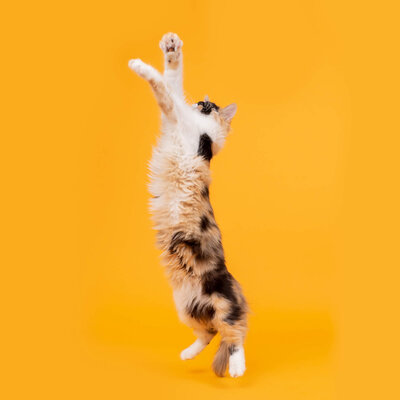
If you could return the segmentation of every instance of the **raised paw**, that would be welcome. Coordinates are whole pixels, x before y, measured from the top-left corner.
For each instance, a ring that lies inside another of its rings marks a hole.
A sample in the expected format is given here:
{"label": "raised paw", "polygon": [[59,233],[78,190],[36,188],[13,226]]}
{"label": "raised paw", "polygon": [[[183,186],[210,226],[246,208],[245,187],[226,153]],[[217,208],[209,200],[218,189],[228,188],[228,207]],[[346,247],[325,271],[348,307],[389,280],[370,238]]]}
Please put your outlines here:
{"label": "raised paw", "polygon": [[154,68],[149,65],[145,63],[139,58],[135,58],[131,60],[130,59],[128,65],[131,70],[134,71],[140,76],[145,79],[150,80],[148,79],[154,78]]}
{"label": "raised paw", "polygon": [[181,39],[179,38],[177,34],[173,33],[165,33],[160,42],[160,47],[164,53],[164,54],[171,53],[179,53],[179,52],[182,47],[183,43]]}
{"label": "raised paw", "polygon": [[144,78],[147,78],[149,65],[148,67],[141,59],[131,59],[128,64],[129,68],[133,70],[135,72],[140,76]]}

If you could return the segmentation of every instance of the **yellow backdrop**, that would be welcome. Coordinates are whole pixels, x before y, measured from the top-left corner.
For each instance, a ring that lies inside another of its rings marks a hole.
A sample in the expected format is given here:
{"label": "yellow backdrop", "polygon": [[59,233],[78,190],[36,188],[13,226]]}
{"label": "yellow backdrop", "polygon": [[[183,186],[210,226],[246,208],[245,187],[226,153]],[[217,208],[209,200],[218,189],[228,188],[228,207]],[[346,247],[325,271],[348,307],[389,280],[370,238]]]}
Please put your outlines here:
{"label": "yellow backdrop", "polygon": [[[381,354],[395,351],[387,343],[399,333],[387,322],[392,320],[395,284],[388,274],[396,265],[397,184],[395,135],[398,130],[396,10],[386,1],[377,6],[359,1],[146,1],[73,1],[65,2],[40,1],[6,5],[2,14],[3,90],[2,122],[5,201],[3,320],[5,367],[4,399],[287,399],[341,399],[352,393],[345,384],[360,383],[367,393],[374,394],[367,384],[372,377],[386,387],[386,380],[395,379],[394,370],[380,360]],[[190,101],[200,101],[207,93],[219,106],[237,102],[238,112],[225,148],[212,162],[211,198],[222,233],[229,269],[241,283],[252,310],[246,348],[248,369],[243,379],[216,379],[210,367],[218,339],[193,361],[181,362],[178,353],[195,339],[189,329],[177,322],[170,289],[159,262],[148,211],[147,166],[159,127],[159,112],[149,86],[128,69],[128,59],[138,57],[162,69],[162,54],[157,44],[164,32],[176,31],[184,41],[185,88]],[[369,355],[374,355],[385,368],[370,373]],[[378,347],[373,331],[385,334]]]}

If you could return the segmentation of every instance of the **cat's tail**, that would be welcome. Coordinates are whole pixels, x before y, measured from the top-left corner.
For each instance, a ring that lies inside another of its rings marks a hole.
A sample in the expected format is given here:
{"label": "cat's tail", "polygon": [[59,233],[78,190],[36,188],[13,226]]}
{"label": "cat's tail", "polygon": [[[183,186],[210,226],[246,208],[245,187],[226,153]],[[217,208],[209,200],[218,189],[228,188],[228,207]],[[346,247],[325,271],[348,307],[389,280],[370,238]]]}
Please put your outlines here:
{"label": "cat's tail", "polygon": [[225,342],[222,340],[214,358],[212,366],[213,370],[214,371],[216,375],[221,377],[224,376],[227,367],[230,354],[229,351],[229,344]]}

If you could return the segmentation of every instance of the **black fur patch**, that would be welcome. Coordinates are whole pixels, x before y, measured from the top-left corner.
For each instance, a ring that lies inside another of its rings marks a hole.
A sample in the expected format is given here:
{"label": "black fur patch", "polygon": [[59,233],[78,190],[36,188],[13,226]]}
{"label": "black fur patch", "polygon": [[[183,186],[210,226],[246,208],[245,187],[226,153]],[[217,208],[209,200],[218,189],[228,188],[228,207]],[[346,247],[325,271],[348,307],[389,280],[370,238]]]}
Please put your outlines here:
{"label": "black fur patch", "polygon": [[231,305],[230,311],[225,320],[229,325],[233,325],[242,317],[243,313],[243,311],[241,307],[235,302]]}
{"label": "black fur patch", "polygon": [[205,186],[202,191],[201,193],[204,198],[209,199],[209,187],[207,186]]}
{"label": "black fur patch", "polygon": [[202,107],[201,113],[208,115],[212,112],[212,111],[214,108],[217,112],[219,109],[219,105],[218,107],[215,103],[207,101],[205,102],[201,101],[196,104]]}
{"label": "black fur patch", "polygon": [[195,239],[189,238],[190,239],[185,238],[185,235],[183,231],[178,231],[172,236],[170,245],[169,249],[171,253],[175,253],[178,245],[183,244],[189,247],[190,247],[194,254],[198,254],[201,253],[201,245],[199,241]]}
{"label": "black fur patch", "polygon": [[199,240],[193,239],[187,239],[182,242],[187,246],[190,247],[194,255],[199,258],[202,258],[203,254],[203,252],[201,248],[201,244]]}
{"label": "black fur patch", "polygon": [[169,248],[170,253],[174,254],[176,251],[177,246],[181,244],[183,242],[184,238],[184,232],[180,231],[174,233],[171,239],[170,245]]}
{"label": "black fur patch", "polygon": [[206,321],[210,320],[214,317],[215,313],[215,309],[210,305],[200,304],[194,301],[187,307],[187,311],[190,316],[195,319],[201,321]]}
{"label": "black fur patch", "polygon": [[207,133],[205,133],[200,136],[199,143],[197,154],[205,159],[205,160],[210,161],[212,158],[212,141],[210,137]]}
{"label": "black fur patch", "polygon": [[207,230],[211,225],[211,223],[207,216],[205,215],[203,215],[201,219],[200,226],[201,231],[203,232]]}
{"label": "black fur patch", "polygon": [[205,253],[202,249],[200,241],[196,239],[192,238],[185,238],[185,235],[183,231],[178,231],[172,236],[170,245],[169,250],[171,254],[175,254],[178,246],[180,245],[184,245],[190,248],[191,251],[195,257],[197,261],[207,261],[212,255]]}
{"label": "black fur patch", "polygon": [[233,289],[233,278],[231,274],[227,271],[226,267],[221,270],[221,266],[219,266],[219,269],[210,271],[204,274],[202,278],[202,289],[204,294],[208,295],[212,295],[213,293],[217,293],[221,295],[232,302],[236,302],[235,295]]}
{"label": "black fur patch", "polygon": [[229,354],[231,355],[238,351],[238,348],[234,345],[230,345],[229,348]]}

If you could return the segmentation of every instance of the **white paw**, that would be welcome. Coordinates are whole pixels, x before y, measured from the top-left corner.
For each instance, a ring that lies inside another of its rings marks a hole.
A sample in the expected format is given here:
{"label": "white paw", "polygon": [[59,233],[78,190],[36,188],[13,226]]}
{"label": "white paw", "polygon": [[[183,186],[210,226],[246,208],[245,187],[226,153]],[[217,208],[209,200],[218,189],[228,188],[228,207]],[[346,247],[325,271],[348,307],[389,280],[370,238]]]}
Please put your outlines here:
{"label": "white paw", "polygon": [[243,375],[246,369],[244,363],[241,365],[237,364],[229,365],[229,372],[231,376],[231,377],[236,378],[234,377],[239,377]]}
{"label": "white paw", "polygon": [[199,339],[197,339],[192,345],[185,349],[181,352],[180,357],[183,360],[192,359],[204,349],[206,345]]}
{"label": "white paw", "polygon": [[179,51],[183,45],[183,41],[179,38],[177,34],[173,33],[165,33],[163,37],[160,42],[160,47],[165,54],[167,53],[174,52],[179,52]]}
{"label": "white paw", "polygon": [[148,77],[150,70],[149,66],[144,63],[141,59],[131,59],[128,64],[129,68],[136,72],[138,75],[144,78],[148,78]]}
{"label": "white paw", "polygon": [[190,347],[185,349],[180,353],[180,356],[181,360],[185,360],[192,359],[198,354],[195,352]]}
{"label": "white paw", "polygon": [[243,347],[240,347],[237,351],[232,354],[229,359],[229,372],[232,378],[233,377],[239,377],[243,375],[246,369],[245,364],[244,352]]}

